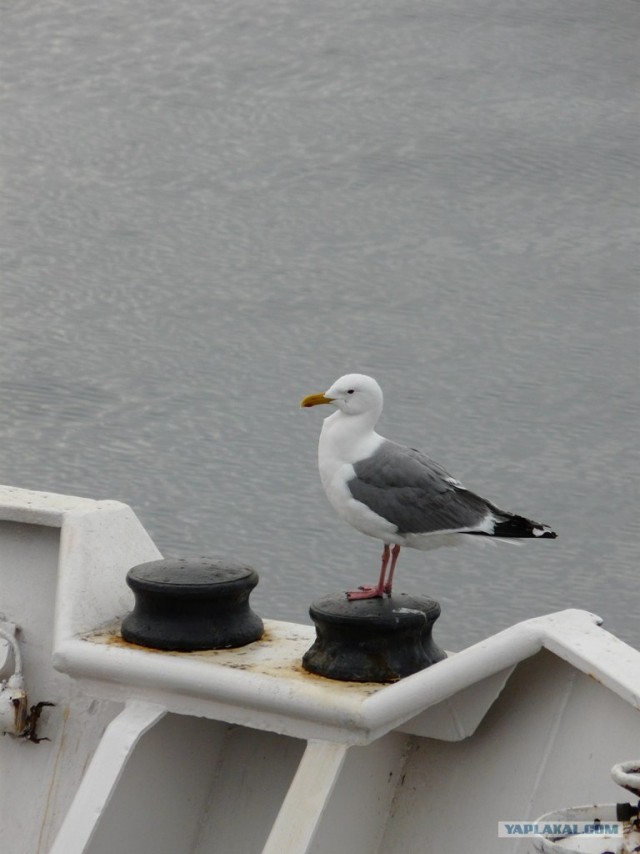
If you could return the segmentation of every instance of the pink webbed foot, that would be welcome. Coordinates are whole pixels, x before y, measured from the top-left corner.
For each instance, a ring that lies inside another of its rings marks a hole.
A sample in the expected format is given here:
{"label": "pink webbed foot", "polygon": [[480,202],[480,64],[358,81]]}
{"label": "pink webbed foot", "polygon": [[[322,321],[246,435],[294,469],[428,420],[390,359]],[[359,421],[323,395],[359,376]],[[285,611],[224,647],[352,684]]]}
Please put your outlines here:
{"label": "pink webbed foot", "polygon": [[[379,579],[377,585],[363,585],[354,591],[348,591],[346,594],[349,601],[374,598],[382,598],[384,594],[391,595],[393,575],[401,546],[395,545],[392,551],[389,544],[384,544],[381,563],[381,567]],[[387,568],[391,556],[392,558],[392,564],[389,576],[385,581]]]}
{"label": "pink webbed foot", "polygon": [[384,594],[384,590],[378,586],[368,585],[364,585],[353,591],[347,591],[346,596],[349,601],[360,600],[374,598],[381,598]]}

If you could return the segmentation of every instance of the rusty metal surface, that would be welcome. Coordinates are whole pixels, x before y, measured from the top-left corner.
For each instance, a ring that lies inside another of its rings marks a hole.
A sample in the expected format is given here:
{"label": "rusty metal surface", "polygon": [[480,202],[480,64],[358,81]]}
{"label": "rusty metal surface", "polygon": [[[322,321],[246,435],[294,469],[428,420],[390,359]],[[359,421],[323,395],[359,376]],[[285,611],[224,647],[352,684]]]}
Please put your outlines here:
{"label": "rusty metal surface", "polygon": [[339,682],[307,672],[302,666],[302,657],[314,640],[314,633],[311,627],[265,619],[265,630],[261,639],[242,648],[185,652],[155,650],[125,641],[120,630],[120,621],[111,625],[83,635],[81,639],[91,644],[128,650],[140,655],[159,656],[204,662],[235,670],[308,684],[320,684],[333,694],[337,693],[352,697],[355,693],[364,698],[381,690],[385,687],[377,683]]}

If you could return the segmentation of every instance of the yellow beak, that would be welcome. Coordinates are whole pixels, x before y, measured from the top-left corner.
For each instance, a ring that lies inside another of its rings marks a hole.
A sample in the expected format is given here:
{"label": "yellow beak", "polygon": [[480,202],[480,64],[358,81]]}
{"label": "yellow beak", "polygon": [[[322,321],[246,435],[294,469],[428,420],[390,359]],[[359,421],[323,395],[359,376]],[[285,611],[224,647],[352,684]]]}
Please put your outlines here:
{"label": "yellow beak", "polygon": [[301,407],[306,408],[322,404],[329,404],[333,402],[333,399],[327,397],[323,394],[313,394],[305,397],[301,402]]}

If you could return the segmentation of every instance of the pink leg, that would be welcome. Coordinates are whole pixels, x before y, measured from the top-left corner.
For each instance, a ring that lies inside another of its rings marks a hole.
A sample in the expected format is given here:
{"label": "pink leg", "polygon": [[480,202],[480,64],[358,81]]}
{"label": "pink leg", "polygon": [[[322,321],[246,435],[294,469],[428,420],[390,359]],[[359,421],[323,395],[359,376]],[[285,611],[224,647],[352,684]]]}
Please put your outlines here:
{"label": "pink leg", "polygon": [[392,592],[392,586],[394,574],[401,548],[400,545],[395,545],[392,550],[392,556],[391,565],[388,578],[386,583],[384,587],[384,592],[390,596]]}
{"label": "pink leg", "polygon": [[385,577],[390,555],[390,548],[388,544],[385,544],[383,549],[380,576],[377,586],[366,585],[360,586],[356,591],[348,591],[346,595],[350,601],[364,599],[382,597],[385,591]]}

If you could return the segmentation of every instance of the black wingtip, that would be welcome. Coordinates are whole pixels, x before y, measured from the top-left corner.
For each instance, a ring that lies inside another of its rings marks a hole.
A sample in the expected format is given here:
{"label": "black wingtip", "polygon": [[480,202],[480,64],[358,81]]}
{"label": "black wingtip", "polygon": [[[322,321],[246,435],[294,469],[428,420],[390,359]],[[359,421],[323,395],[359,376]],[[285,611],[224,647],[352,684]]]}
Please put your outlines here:
{"label": "black wingtip", "polygon": [[548,526],[533,521],[522,516],[514,515],[496,523],[492,535],[496,537],[517,538],[522,538],[553,539],[557,538],[557,533]]}

